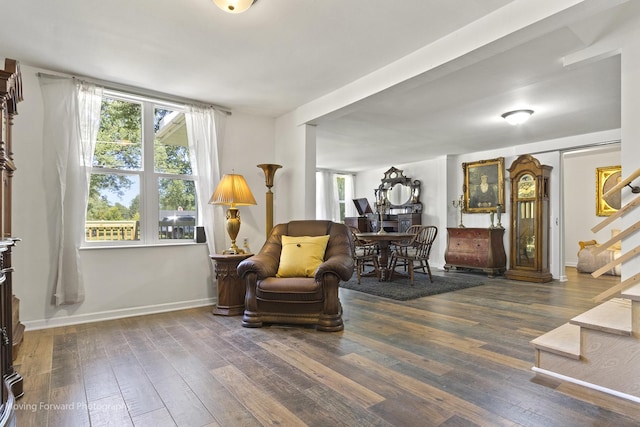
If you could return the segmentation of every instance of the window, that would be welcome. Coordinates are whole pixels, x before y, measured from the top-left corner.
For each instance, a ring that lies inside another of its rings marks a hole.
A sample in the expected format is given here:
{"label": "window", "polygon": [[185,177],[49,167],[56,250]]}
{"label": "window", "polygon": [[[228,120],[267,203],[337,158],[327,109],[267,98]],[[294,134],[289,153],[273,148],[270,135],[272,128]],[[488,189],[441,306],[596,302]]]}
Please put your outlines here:
{"label": "window", "polygon": [[183,107],[179,105],[164,105],[118,93],[105,91],[101,109],[100,123],[93,161],[85,228],[86,242],[105,244],[157,243],[162,241],[193,240],[195,233],[197,206],[194,178],[192,172]]}
{"label": "window", "polygon": [[355,216],[355,208],[352,201],[354,194],[354,179],[353,174],[319,170],[316,173],[316,218],[321,219],[328,219],[338,222],[343,222],[345,217]]}
{"label": "window", "polygon": [[339,209],[339,219],[338,217],[339,222],[344,222],[345,214],[346,210],[345,191],[345,175],[335,175],[335,180],[337,200],[338,205]]}

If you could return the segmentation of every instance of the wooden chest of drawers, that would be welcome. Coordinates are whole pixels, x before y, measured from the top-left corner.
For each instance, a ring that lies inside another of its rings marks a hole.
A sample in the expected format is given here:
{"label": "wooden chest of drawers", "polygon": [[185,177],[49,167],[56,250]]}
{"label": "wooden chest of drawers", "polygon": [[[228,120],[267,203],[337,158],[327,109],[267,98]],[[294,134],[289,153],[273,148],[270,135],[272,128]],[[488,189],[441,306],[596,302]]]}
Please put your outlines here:
{"label": "wooden chest of drawers", "polygon": [[468,228],[447,228],[448,236],[447,249],[445,255],[445,271],[449,271],[453,267],[459,268],[480,269],[487,272],[491,278],[496,274],[502,274],[506,269],[506,255],[503,242],[504,229]]}

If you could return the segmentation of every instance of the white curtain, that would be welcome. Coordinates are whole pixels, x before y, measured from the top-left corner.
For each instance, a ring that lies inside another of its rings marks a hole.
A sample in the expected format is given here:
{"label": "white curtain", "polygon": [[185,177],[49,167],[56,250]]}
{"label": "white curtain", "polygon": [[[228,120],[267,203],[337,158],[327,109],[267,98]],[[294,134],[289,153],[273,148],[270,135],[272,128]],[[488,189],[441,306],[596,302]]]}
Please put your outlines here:
{"label": "white curtain", "polygon": [[345,179],[345,217],[355,217],[359,215],[354,204],[353,200],[355,197],[355,180],[352,174],[344,175]]}
{"label": "white curtain", "polygon": [[[316,171],[316,219],[333,220],[335,216],[335,212],[337,208],[336,198],[334,195],[334,180],[333,173],[329,171]],[[339,209],[338,211],[338,217],[339,215]]]}
{"label": "white curtain", "polygon": [[216,207],[207,203],[220,181],[218,146],[222,145],[222,141],[226,119],[226,114],[211,108],[190,107],[185,115],[186,119],[188,140],[193,171],[196,178],[195,182],[198,202],[199,224],[204,226],[208,247],[211,254],[216,253],[216,248],[223,248],[225,243],[223,234],[224,216],[220,214],[216,215]]}
{"label": "white curtain", "polygon": [[91,84],[74,79],[40,76],[40,82],[44,104],[44,161],[43,175],[46,197],[51,270],[49,280],[54,291],[53,298],[55,305],[72,304],[81,303],[84,299],[84,287],[79,249],[84,239],[86,210],[93,157],[100,121],[100,113],[102,98],[102,89]]}
{"label": "white curtain", "polygon": [[359,216],[352,201],[355,196],[355,181],[352,174],[337,173],[330,171],[316,171],[316,219],[328,219],[336,222],[340,222],[340,213],[339,194],[337,177],[343,177],[345,180],[345,217],[355,216]]}

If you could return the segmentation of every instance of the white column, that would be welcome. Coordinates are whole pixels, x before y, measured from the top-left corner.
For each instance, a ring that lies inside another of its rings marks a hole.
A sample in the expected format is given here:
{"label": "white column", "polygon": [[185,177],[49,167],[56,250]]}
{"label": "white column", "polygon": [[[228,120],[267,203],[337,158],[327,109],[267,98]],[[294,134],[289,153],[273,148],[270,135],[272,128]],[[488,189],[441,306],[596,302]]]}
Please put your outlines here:
{"label": "white column", "polygon": [[[624,178],[640,168],[640,41],[628,39],[629,44],[623,47],[621,59],[621,96],[622,158],[622,174]],[[624,263],[622,270],[622,280],[627,279],[640,271],[640,258],[636,257]],[[633,211],[623,217],[623,230],[640,220],[640,208],[635,208]],[[640,233],[637,232],[623,240],[623,251],[628,251],[640,244]],[[632,194],[630,188],[626,187],[622,189],[623,205],[639,195]],[[640,179],[636,179],[631,185],[640,186]]]}
{"label": "white column", "polygon": [[297,219],[315,219],[315,199],[316,135],[315,126],[305,124],[297,125],[295,113],[291,113],[276,119],[275,146],[275,162],[283,166],[276,178],[276,186],[278,190],[275,194],[274,203],[276,207],[274,217],[275,224]]}

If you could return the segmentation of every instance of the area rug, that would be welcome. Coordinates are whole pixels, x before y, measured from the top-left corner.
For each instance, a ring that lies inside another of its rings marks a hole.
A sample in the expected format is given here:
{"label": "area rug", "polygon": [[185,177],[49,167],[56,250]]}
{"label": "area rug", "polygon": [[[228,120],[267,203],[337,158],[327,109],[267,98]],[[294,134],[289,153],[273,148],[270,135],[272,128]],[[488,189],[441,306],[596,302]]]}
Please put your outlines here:
{"label": "area rug", "polygon": [[433,283],[429,282],[428,276],[420,273],[415,274],[414,284],[412,287],[408,278],[395,278],[390,282],[380,282],[374,277],[362,277],[359,285],[357,279],[355,273],[349,281],[340,283],[340,287],[396,300],[405,301],[427,296],[432,295],[450,292],[458,290],[482,285],[486,277],[454,272],[448,272],[445,276],[433,275]]}

